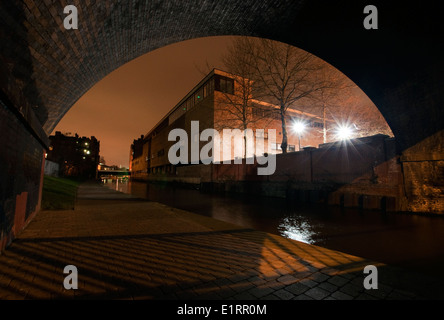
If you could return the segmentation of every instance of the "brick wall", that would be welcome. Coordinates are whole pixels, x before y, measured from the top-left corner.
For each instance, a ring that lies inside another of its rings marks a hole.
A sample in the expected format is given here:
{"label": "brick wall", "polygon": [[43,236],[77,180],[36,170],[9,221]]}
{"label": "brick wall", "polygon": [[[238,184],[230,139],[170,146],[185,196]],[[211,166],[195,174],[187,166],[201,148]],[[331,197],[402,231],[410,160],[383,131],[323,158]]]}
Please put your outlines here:
{"label": "brick wall", "polygon": [[32,218],[36,212],[40,211],[40,203],[43,177],[44,161],[44,150],[42,146],[27,129],[14,113],[9,110],[4,104],[0,103],[0,213],[0,250],[4,249],[19,233]]}

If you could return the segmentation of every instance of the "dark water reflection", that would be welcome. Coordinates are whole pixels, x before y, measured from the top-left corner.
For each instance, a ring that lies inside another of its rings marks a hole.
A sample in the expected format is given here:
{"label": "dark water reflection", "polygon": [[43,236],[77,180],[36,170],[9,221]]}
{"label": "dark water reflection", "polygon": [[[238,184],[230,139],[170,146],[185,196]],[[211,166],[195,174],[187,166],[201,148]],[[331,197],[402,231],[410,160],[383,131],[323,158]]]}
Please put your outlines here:
{"label": "dark water reflection", "polygon": [[112,188],[171,206],[242,226],[280,235],[285,237],[386,263],[402,266],[425,272],[442,273],[444,265],[444,219],[440,217],[423,216],[410,214],[388,213],[330,206],[290,204],[286,199],[269,198],[257,196],[210,194],[191,189],[178,188],[159,184],[151,184],[138,182],[118,183],[113,182],[105,184]]}

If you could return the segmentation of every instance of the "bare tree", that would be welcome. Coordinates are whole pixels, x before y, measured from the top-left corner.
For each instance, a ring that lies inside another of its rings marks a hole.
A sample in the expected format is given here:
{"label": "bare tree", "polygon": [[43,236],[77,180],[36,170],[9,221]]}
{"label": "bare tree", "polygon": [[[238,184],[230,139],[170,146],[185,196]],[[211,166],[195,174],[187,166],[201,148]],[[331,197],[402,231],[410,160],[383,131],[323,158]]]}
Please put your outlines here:
{"label": "bare tree", "polygon": [[283,154],[287,152],[287,125],[286,121],[288,109],[295,105],[296,102],[311,95],[315,92],[329,84],[317,74],[326,66],[319,59],[309,53],[295,47],[285,44],[265,39],[252,40],[250,37],[245,40],[248,46],[248,51],[252,58],[250,59],[254,73],[254,78],[255,90],[263,93],[265,99],[271,103],[278,106],[279,115],[282,126],[282,141],[281,146]]}
{"label": "bare tree", "polygon": [[352,89],[352,93],[341,103],[340,108],[335,109],[331,114],[335,119],[342,119],[342,121],[352,126],[355,132],[354,137],[363,137],[378,134],[384,134],[392,137],[394,136],[388,124],[380,112],[371,100],[366,96],[364,92],[356,86]]}
{"label": "bare tree", "polygon": [[249,117],[248,109],[255,110],[254,99],[263,100],[277,106],[277,110],[268,109],[260,110],[256,109],[256,114],[260,114],[265,118],[271,118],[272,113],[277,112],[282,126],[282,141],[281,146],[283,154],[287,152],[287,109],[301,109],[308,112],[320,115],[323,119],[323,133],[324,143],[328,142],[328,124],[327,119],[344,119],[353,120],[352,124],[357,131],[359,136],[377,132],[393,136],[390,129],[376,107],[354,83],[338,70],[321,59],[305,51],[283,43],[264,39],[241,37],[234,41],[227,54],[224,58],[224,62],[229,72],[242,76],[236,79],[236,85],[240,93],[236,100],[231,99],[227,96],[231,110],[231,115],[226,119],[244,129],[254,122],[253,117]]}
{"label": "bare tree", "polygon": [[246,156],[247,141],[246,130],[259,122],[270,118],[270,110],[254,102],[260,97],[257,90],[254,92],[255,87],[254,82],[256,71],[253,60],[255,57],[250,54],[250,40],[245,37],[240,37],[235,39],[230,47],[228,48],[227,53],[222,56],[222,62],[230,76],[234,81],[234,89],[232,93],[228,92],[222,92],[221,98],[218,100],[221,111],[224,113],[222,117],[218,118],[215,124],[217,130],[225,128],[240,129],[244,131],[244,156]]}
{"label": "bare tree", "polygon": [[328,143],[328,138],[327,133],[329,129],[327,123],[328,114],[334,116],[336,112],[340,110],[347,99],[351,98],[352,90],[356,86],[344,75],[340,71],[324,62],[317,62],[320,63],[324,63],[324,67],[317,71],[315,76],[318,78],[317,83],[321,85],[304,100],[308,101],[306,110],[316,114],[320,114],[323,120],[323,126],[322,130],[323,136],[323,143]]}
{"label": "bare tree", "polygon": [[[332,87],[325,87],[321,88],[305,99],[301,100],[297,107],[302,110],[320,115],[323,119],[323,126],[324,144],[332,140],[328,132],[339,127],[348,127],[354,132],[353,137],[362,137],[380,133],[389,136],[393,136],[393,133],[382,115],[374,104],[359,87],[348,78],[336,69],[330,66],[326,70],[326,79],[333,77]],[[334,127],[329,127],[329,123],[336,123]]]}

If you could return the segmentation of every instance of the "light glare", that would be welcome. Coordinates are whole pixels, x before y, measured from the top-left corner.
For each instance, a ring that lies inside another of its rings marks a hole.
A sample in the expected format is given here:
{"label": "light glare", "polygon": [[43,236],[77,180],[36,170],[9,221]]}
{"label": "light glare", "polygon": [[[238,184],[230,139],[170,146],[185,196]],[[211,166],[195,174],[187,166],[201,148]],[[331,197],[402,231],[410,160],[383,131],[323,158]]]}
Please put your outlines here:
{"label": "light glare", "polygon": [[341,140],[346,140],[351,138],[353,134],[353,130],[350,126],[346,125],[342,125],[337,128],[336,133],[337,138]]}
{"label": "light glare", "polygon": [[300,134],[301,133],[305,131],[305,127],[306,127],[304,123],[300,121],[296,122],[294,122],[292,128],[293,126],[293,131],[295,131],[295,132]]}

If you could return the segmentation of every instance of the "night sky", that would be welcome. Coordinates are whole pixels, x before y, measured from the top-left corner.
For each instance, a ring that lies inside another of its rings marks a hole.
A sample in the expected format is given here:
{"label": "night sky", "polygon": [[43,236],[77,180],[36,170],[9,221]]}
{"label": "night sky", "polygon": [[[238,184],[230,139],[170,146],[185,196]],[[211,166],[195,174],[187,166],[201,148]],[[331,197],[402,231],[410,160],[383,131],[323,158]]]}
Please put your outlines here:
{"label": "night sky", "polygon": [[205,76],[204,71],[210,71],[207,66],[224,69],[220,59],[233,37],[211,37],[185,41],[158,49],[133,60],[114,71],[99,82],[86,93],[68,112],[53,131],[70,132],[73,136],[76,132],[81,136],[95,136],[100,142],[100,153],[105,159],[107,165],[129,166],[129,149],[133,140],[146,133],[197,84]]}

